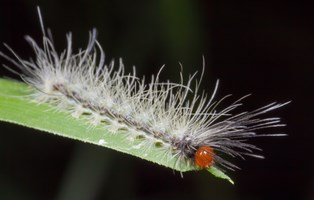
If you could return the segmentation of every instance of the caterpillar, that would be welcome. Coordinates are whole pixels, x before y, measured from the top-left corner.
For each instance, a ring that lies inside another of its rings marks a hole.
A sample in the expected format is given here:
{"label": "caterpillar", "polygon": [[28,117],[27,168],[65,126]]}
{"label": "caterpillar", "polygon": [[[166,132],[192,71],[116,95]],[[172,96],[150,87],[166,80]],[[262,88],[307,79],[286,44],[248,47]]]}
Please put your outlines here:
{"label": "caterpillar", "polygon": [[97,33],[95,29],[90,32],[88,44],[85,50],[81,50],[77,53],[72,52],[72,33],[67,33],[67,47],[60,55],[55,49],[50,31],[46,33],[39,7],[38,9],[39,19],[43,35],[42,48],[31,36],[26,36],[27,41],[35,52],[35,59],[25,60],[21,58],[5,43],[6,48],[12,53],[13,58],[0,51],[0,56],[11,62],[19,71],[4,65],[9,70],[19,75],[23,81],[33,88],[31,99],[39,104],[46,103],[53,105],[56,110],[69,113],[74,118],[86,118],[91,127],[104,127],[112,134],[124,134],[131,142],[141,137],[140,147],[158,146],[166,154],[170,154],[176,163],[183,162],[193,166],[197,169],[207,169],[213,166],[223,169],[233,170],[238,169],[236,165],[226,159],[224,155],[242,158],[248,156],[264,158],[255,151],[262,150],[246,140],[250,138],[264,136],[282,136],[286,134],[258,134],[257,130],[284,126],[277,117],[271,117],[261,118],[260,116],[283,106],[290,102],[278,103],[274,102],[267,105],[251,111],[232,114],[234,110],[242,105],[242,101],[246,96],[239,99],[222,109],[217,108],[229,95],[219,100],[215,100],[215,95],[218,89],[219,81],[217,82],[212,95],[208,95],[199,91],[201,80],[204,75],[204,67],[199,81],[195,79],[196,74],[191,75],[186,83],[182,77],[179,83],[159,81],[159,72],[156,76],[152,76],[150,81],[137,77],[135,67],[132,73],[126,73],[122,60],[120,59],[117,68],[114,60],[106,66],[104,52],[96,37]]}

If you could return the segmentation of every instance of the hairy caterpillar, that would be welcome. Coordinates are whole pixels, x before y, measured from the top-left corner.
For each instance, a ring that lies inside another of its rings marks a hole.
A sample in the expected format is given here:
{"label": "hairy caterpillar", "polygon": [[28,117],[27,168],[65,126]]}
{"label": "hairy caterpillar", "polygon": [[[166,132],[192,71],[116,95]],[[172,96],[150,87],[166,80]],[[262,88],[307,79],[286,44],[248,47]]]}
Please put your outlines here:
{"label": "hairy caterpillar", "polygon": [[31,37],[27,36],[26,40],[30,43],[36,55],[35,60],[22,60],[8,45],[4,45],[12,52],[14,59],[0,52],[0,55],[8,60],[24,73],[21,75],[11,68],[4,66],[18,75],[28,84],[34,88],[32,99],[38,103],[48,103],[54,105],[56,109],[69,112],[75,118],[83,117],[89,120],[91,126],[103,126],[113,134],[120,134],[118,130],[126,130],[122,133],[127,135],[131,142],[141,137],[141,142],[138,148],[145,146],[159,146],[165,154],[169,154],[178,162],[186,162],[192,165],[197,169],[206,169],[212,166],[233,170],[238,167],[221,156],[225,154],[234,157],[252,156],[262,158],[253,151],[260,149],[253,145],[246,142],[248,138],[260,136],[280,136],[284,134],[256,134],[256,130],[274,127],[283,126],[278,118],[258,118],[263,114],[278,108],[286,104],[272,103],[252,111],[231,115],[231,111],[242,105],[241,101],[244,97],[236,101],[226,108],[218,110],[218,106],[224,98],[215,102],[214,97],[218,87],[218,82],[213,93],[210,97],[203,93],[199,93],[199,81],[195,81],[195,88],[192,87],[194,76],[193,74],[185,84],[183,80],[179,83],[165,82],[159,82],[159,74],[152,77],[149,83],[137,77],[134,70],[132,74],[126,74],[121,59],[116,70],[114,62],[105,66],[105,57],[102,48],[96,39],[96,30],[91,31],[87,48],[75,54],[72,51],[72,34],[67,34],[67,47],[60,55],[55,50],[51,35],[46,33],[39,9],[38,11],[43,35],[43,47],[39,46]]}

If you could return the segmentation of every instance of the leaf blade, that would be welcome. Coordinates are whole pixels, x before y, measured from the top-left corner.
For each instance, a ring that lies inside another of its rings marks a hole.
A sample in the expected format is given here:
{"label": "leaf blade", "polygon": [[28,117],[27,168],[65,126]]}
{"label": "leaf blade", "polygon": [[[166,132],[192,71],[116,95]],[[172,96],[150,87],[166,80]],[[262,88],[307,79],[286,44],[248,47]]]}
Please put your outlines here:
{"label": "leaf blade", "polygon": [[[112,135],[107,130],[97,127],[92,129],[85,119],[78,119],[71,117],[69,113],[65,112],[58,112],[51,106],[44,104],[39,105],[30,101],[30,100],[25,97],[30,94],[30,88],[25,83],[0,78],[0,121],[8,122],[24,126],[60,136],[84,142],[102,146],[135,156],[158,164],[167,167],[183,172],[195,170],[195,167],[184,163],[177,163],[172,156],[166,155],[159,148],[152,146],[144,152],[141,148],[133,148],[135,147],[139,147],[140,141],[138,141],[132,144],[127,140],[125,133]],[[216,177],[228,180],[232,185],[234,183],[231,178],[215,167],[212,166],[206,170]]]}

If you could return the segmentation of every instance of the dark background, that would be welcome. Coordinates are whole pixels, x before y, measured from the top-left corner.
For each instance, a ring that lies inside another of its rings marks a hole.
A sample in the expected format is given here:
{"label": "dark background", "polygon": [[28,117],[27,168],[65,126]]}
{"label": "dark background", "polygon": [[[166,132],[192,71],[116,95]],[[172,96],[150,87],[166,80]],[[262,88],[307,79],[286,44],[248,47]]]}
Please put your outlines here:
{"label": "dark background", "polygon": [[[264,150],[265,160],[249,158],[245,161],[238,160],[234,162],[243,170],[228,173],[237,183],[233,186],[225,181],[217,179],[205,172],[195,172],[185,173],[183,180],[178,173],[173,174],[172,170],[111,150],[55,136],[16,125],[0,122],[0,199],[52,199],[56,200],[73,199],[229,199],[249,200],[270,199],[295,199],[314,200],[313,112],[314,66],[314,4],[303,1],[269,1],[185,0],[133,1],[111,0],[106,1],[88,0],[49,0],[45,1],[17,0],[0,0],[0,41],[9,44],[22,58],[33,56],[31,49],[24,40],[24,35],[29,34],[40,42],[41,34],[35,5],[40,5],[46,26],[52,29],[57,49],[65,48],[65,33],[72,31],[75,47],[86,47],[89,29],[96,27],[99,33],[98,38],[106,53],[107,62],[113,58],[122,57],[128,71],[135,64],[139,76],[157,73],[162,64],[166,65],[162,78],[177,81],[180,69],[178,61],[182,62],[185,76],[202,68],[202,54],[206,60],[206,74],[202,87],[209,93],[213,90],[215,82],[219,77],[221,83],[217,97],[232,93],[234,100],[248,93],[254,94],[245,101],[244,109],[248,110],[265,105],[273,101],[284,102],[292,100],[291,104],[271,113],[271,116],[280,116],[288,126],[275,131],[286,132],[289,137],[255,139],[251,141]],[[1,76],[15,77],[1,68]],[[0,50],[5,51],[3,45]]]}

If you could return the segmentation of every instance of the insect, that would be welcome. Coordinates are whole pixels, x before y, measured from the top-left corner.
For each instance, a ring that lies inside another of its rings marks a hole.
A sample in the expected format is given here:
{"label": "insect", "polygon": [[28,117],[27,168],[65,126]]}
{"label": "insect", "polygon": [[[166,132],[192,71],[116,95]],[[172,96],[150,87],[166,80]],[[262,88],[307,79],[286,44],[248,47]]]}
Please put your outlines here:
{"label": "insect", "polygon": [[97,41],[95,29],[91,32],[87,48],[75,54],[72,49],[72,34],[67,34],[67,47],[60,55],[55,49],[50,34],[46,34],[39,8],[38,9],[39,17],[43,35],[43,43],[41,48],[30,36],[25,37],[35,52],[35,60],[22,60],[10,47],[6,45],[13,55],[13,59],[0,51],[0,55],[17,67],[22,73],[7,67],[11,71],[20,75],[23,80],[34,89],[32,100],[38,103],[47,103],[53,105],[58,110],[70,112],[74,118],[86,117],[92,127],[101,126],[109,130],[111,134],[120,134],[122,129],[130,142],[140,138],[140,144],[136,144],[136,148],[157,146],[162,149],[163,153],[168,155],[178,163],[185,163],[189,165],[193,165],[195,169],[207,169],[213,166],[220,168],[233,170],[239,168],[227,160],[223,155],[243,158],[247,156],[262,158],[256,151],[261,150],[254,145],[248,143],[246,139],[262,136],[281,136],[285,134],[258,134],[258,130],[263,129],[284,126],[277,117],[262,118],[261,115],[284,106],[288,103],[271,103],[263,107],[250,111],[233,114],[234,110],[242,105],[242,101],[246,96],[235,101],[226,107],[219,110],[219,106],[229,95],[217,101],[215,97],[218,87],[218,80],[212,95],[208,96],[204,93],[199,92],[199,81],[194,81],[195,74],[191,76],[185,84],[183,77],[180,83],[166,82],[159,82],[159,73],[148,82],[136,76],[135,69],[132,73],[126,74],[123,63],[121,59],[116,70],[115,63],[105,64],[105,56],[101,46]]}

